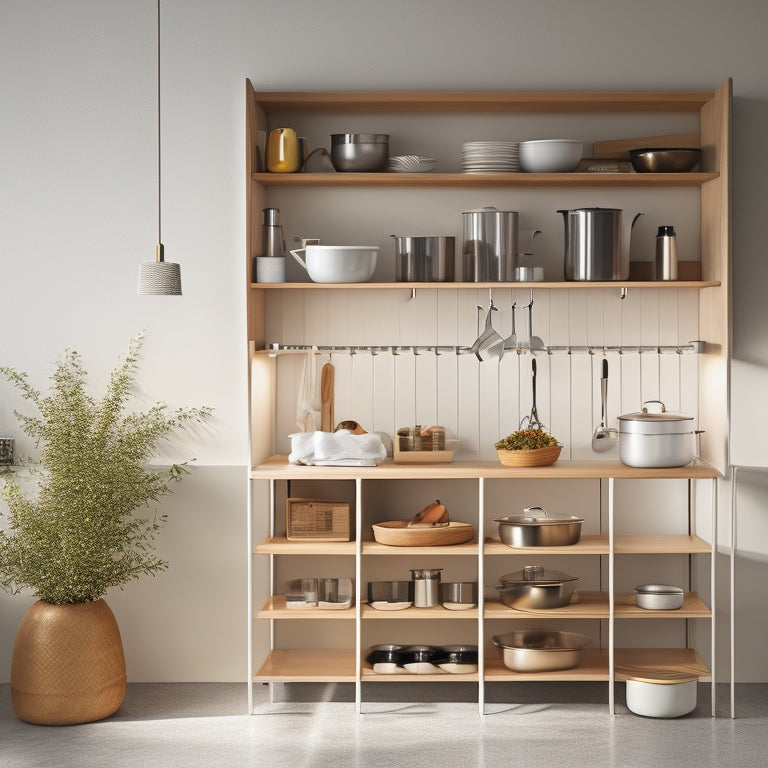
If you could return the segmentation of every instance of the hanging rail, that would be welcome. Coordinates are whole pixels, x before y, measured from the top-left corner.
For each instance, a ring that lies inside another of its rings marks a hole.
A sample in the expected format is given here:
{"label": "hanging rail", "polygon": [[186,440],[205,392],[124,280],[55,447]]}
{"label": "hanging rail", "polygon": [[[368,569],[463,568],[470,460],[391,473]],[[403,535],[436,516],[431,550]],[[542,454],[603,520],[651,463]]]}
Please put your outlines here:
{"label": "hanging rail", "polygon": [[[273,356],[308,352],[336,354],[348,354],[367,353],[372,355],[385,354],[393,355],[431,353],[438,355],[445,354],[463,355],[472,353],[471,347],[451,345],[326,345],[282,344],[274,342],[265,350],[256,350],[258,354]],[[519,355],[529,353],[534,354],[580,354],[599,355],[611,352],[622,354],[703,354],[705,350],[705,341],[695,340],[681,345],[553,345],[531,351],[527,343],[523,342],[508,351]]]}

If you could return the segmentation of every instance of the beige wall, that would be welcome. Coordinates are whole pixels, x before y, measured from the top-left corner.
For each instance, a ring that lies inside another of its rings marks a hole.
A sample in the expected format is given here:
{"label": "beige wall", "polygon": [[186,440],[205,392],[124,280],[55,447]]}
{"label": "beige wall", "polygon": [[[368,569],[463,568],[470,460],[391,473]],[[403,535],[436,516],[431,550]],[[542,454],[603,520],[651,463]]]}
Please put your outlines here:
{"label": "beige wall", "polygon": [[[768,89],[764,40],[768,8],[762,0],[618,3],[614,0],[462,1],[295,0],[285,4],[232,0],[163,0],[163,238],[168,259],[182,262],[185,295],[179,300],[135,296],[138,262],[153,259],[156,237],[155,118],[155,3],[151,0],[72,0],[68,2],[0,0],[0,169],[0,260],[1,362],[30,371],[36,382],[46,375],[51,358],[66,346],[80,349],[93,372],[106,371],[137,329],[149,330],[142,381],[146,399],[215,406],[217,417],[213,438],[188,446],[200,469],[167,504],[172,520],[162,539],[172,570],[110,597],[122,626],[131,680],[245,680],[245,503],[246,427],[244,301],[243,81],[247,75],[259,89],[627,89],[711,89],[730,75],[734,80],[734,351],[747,374],[735,366],[734,456],[741,463],[766,464],[763,435],[768,417],[763,398],[768,377],[768,338],[763,294],[768,268],[762,249]],[[738,508],[747,530],[762,531],[768,492],[759,472],[746,477]],[[0,680],[6,679],[15,626],[27,600],[0,596]],[[751,584],[766,583],[768,544],[759,539],[740,544],[738,567]],[[740,679],[768,681],[768,663],[757,646],[745,644],[737,669]],[[766,620],[751,612],[738,618],[742,636],[766,636]],[[16,430],[7,388],[0,388],[0,433]],[[753,592],[744,578],[737,604],[746,606]]]}

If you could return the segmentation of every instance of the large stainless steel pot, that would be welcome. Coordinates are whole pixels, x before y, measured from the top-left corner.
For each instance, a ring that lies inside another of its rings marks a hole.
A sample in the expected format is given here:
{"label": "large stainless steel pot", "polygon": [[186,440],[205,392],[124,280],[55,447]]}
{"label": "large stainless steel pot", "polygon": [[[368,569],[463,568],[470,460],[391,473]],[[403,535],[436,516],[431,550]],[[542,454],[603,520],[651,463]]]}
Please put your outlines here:
{"label": "large stainless steel pot", "polygon": [[527,565],[521,570],[501,577],[497,587],[501,602],[511,608],[519,610],[538,610],[562,607],[569,604],[579,578],[554,570],[545,570],[541,565]]}
{"label": "large stainless steel pot", "polygon": [[486,207],[482,209],[463,212],[463,243],[461,263],[461,280],[465,282],[504,282],[514,280],[514,273],[518,258],[519,213],[515,211],[500,211],[493,207]]}
{"label": "large stainless steel pot", "polygon": [[391,235],[395,239],[396,261],[396,282],[453,282],[455,273],[455,238],[444,236],[403,236]]}
{"label": "large stainless steel pot", "polygon": [[587,636],[572,632],[531,629],[529,630],[518,630],[501,635],[493,636],[493,644],[503,650],[503,660],[506,667],[512,670],[522,672],[535,672],[568,669],[578,666],[585,648],[591,641]]}
{"label": "large stainless steel pot", "polygon": [[[640,412],[619,416],[619,457],[621,462],[629,466],[651,468],[675,467],[684,466],[694,460],[695,450],[695,432],[693,426],[693,417],[683,413],[667,412],[662,401],[645,401]],[[647,406],[653,403],[661,407],[659,413],[650,412]]]}
{"label": "large stainless steel pot", "polygon": [[570,515],[566,516],[550,515],[547,510],[539,506],[525,508],[523,515],[511,515],[493,520],[499,524],[499,535],[502,542],[511,547],[556,546],[572,545],[578,542],[580,538],[583,518]]}

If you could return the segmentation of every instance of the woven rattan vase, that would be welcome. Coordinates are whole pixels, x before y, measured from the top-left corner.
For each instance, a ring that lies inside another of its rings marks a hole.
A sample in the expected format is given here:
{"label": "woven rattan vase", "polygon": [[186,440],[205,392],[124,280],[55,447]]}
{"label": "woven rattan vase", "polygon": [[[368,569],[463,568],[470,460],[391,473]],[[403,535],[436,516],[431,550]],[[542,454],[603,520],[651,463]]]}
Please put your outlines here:
{"label": "woven rattan vase", "polygon": [[118,626],[113,614],[103,598],[93,602],[59,605],[39,601],[32,605],[22,619],[16,636],[11,667],[11,693],[14,710],[21,719],[31,723],[47,725],[65,725],[91,722],[111,716],[122,704],[126,687],[126,673],[123,649]]}

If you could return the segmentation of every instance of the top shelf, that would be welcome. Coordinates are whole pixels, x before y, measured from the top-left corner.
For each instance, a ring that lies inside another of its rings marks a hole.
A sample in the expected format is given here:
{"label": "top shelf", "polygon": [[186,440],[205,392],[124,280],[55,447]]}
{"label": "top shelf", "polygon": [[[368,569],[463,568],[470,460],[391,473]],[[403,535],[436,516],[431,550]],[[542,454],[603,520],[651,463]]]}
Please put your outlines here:
{"label": "top shelf", "polygon": [[407,187],[419,188],[432,187],[450,188],[537,187],[699,187],[718,178],[720,174],[711,172],[681,173],[638,173],[632,172],[610,173],[501,173],[402,173],[388,172],[366,173],[278,173],[258,172],[251,175],[254,181],[266,187],[297,187],[306,188],[329,187]]}
{"label": "top shelf", "polygon": [[465,112],[506,113],[666,113],[697,112],[713,98],[713,92],[708,91],[491,91],[345,91],[341,92],[254,92],[255,101],[265,113],[312,112],[351,114],[356,113],[460,113]]}

